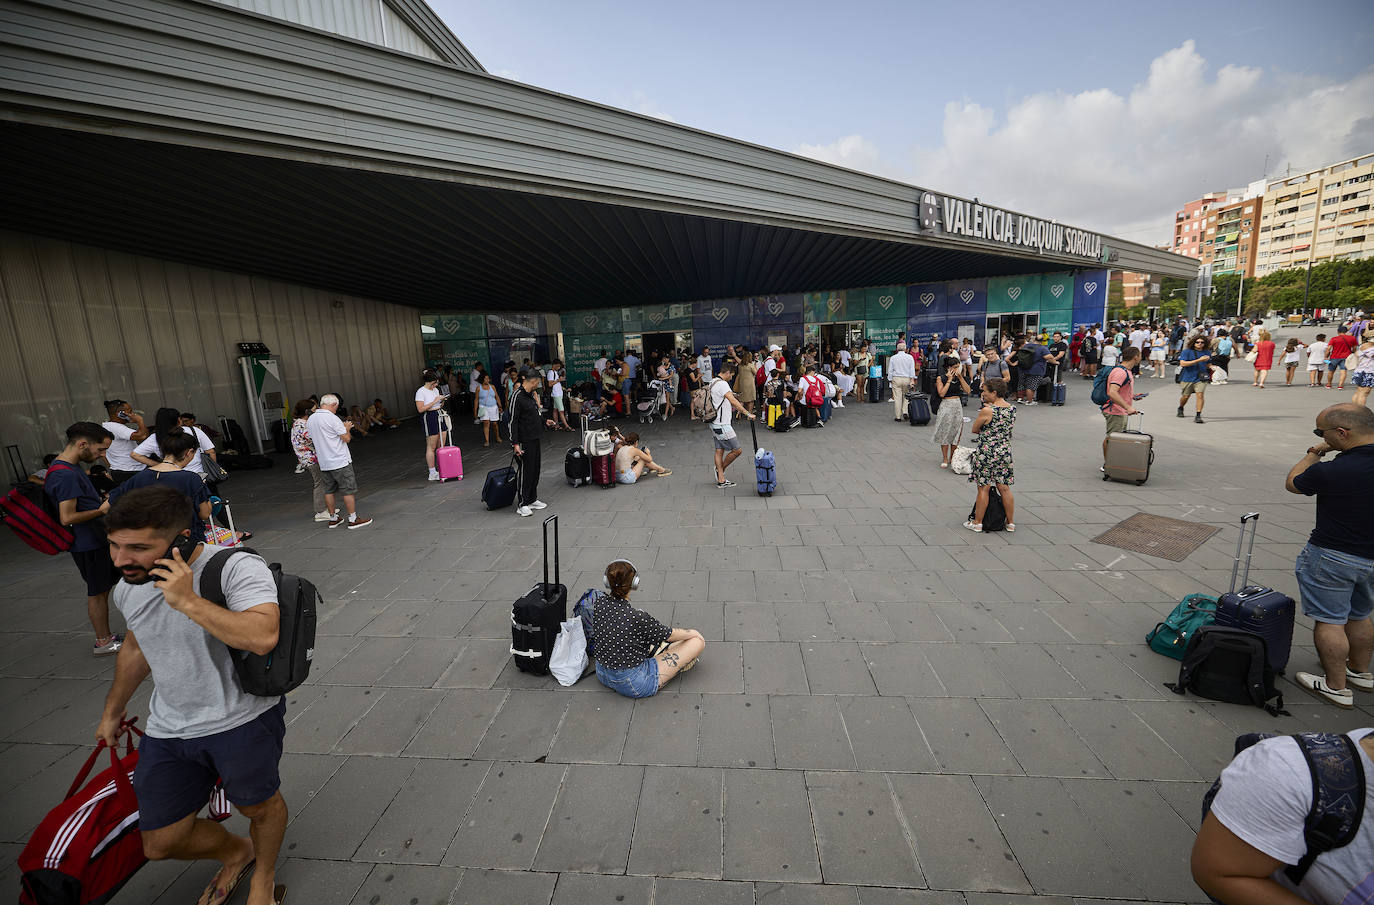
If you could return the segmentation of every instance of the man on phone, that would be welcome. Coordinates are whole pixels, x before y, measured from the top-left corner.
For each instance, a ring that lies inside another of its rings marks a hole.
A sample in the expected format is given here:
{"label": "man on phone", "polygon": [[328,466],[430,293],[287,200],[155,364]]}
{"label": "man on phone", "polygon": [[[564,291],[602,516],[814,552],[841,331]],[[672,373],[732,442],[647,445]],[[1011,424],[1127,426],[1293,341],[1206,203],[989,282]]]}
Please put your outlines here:
{"label": "man on phone", "polygon": [[111,631],[109,620],[109,593],[118,578],[110,561],[100,520],[108,510],[109,504],[102,500],[82,465],[89,466],[105,454],[113,438],[110,432],[99,424],[84,421],[72,424],[66,431],[66,445],[49,466],[44,477],[44,492],[57,507],[60,521],[71,531],[74,541],[69,551],[86,586],[88,615],[96,636],[92,653],[98,656],[118,653],[123,637]]}
{"label": "man on phone", "polygon": [[[280,790],[279,766],[285,733],[285,698],[248,695],[238,678],[230,648],[262,655],[272,652],[278,641],[280,616],[275,582],[264,560],[252,554],[231,557],[221,573],[224,607],[203,598],[201,582],[206,564],[216,550],[192,536],[193,511],[190,499],[173,488],[157,486],[135,489],[122,496],[107,516],[110,555],[123,578],[112,595],[130,630],[116,660],[114,677],[95,736],[113,748],[125,730],[126,706],[143,680],[152,674],[155,686],[133,780],[144,853],[149,859],[218,860],[221,865],[200,900],[219,903],[230,899],[241,882],[251,876],[247,905],[277,905],[286,889],[275,884],[275,866],[289,815]],[[251,838],[231,834],[220,823],[197,817],[220,778],[227,797],[251,823]]]}
{"label": "man on phone", "polygon": [[[354,425],[351,420],[342,420],[336,415],[340,400],[335,394],[326,394],[320,399],[320,408],[311,414],[307,422],[307,430],[314,444],[324,486],[326,509],[330,515],[329,527],[334,528],[345,523],[349,530],[365,527],[373,522],[373,518],[357,516],[355,498],[357,487],[349,446]],[[347,515],[347,521],[335,506],[335,494],[341,494]]]}
{"label": "man on phone", "polygon": [[141,415],[134,411],[127,401],[118,399],[104,401],[109,419],[101,425],[115,437],[105,455],[112,479],[119,484],[146,468],[146,464],[134,460],[131,455],[136,447],[149,436],[150,431]]}

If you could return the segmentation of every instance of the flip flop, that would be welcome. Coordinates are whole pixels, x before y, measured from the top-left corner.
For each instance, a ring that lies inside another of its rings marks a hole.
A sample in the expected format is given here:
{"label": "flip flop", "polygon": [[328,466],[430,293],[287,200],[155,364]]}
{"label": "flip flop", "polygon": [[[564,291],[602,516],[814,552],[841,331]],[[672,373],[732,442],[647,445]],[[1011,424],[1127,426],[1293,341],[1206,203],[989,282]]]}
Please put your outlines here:
{"label": "flip flop", "polygon": [[251,874],[256,864],[256,858],[248,862],[225,889],[223,896],[216,898],[215,894],[219,889],[218,884],[221,879],[221,873],[217,872],[198,900],[197,905],[218,905],[229,900],[234,894],[237,888],[245,878]]}
{"label": "flip flop", "polygon": [[274,889],[274,905],[283,905],[286,896],[287,888],[285,884],[277,884]]}

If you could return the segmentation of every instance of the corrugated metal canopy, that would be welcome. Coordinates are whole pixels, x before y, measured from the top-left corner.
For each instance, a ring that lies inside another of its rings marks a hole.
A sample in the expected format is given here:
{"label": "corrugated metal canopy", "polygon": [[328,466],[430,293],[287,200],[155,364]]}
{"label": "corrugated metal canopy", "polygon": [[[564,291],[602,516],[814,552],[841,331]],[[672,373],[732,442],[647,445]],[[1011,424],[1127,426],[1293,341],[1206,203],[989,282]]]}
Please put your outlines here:
{"label": "corrugated metal canopy", "polygon": [[4,176],[0,222],[5,226],[120,250],[265,276],[430,309],[559,311],[587,307],[681,301],[1061,270],[1064,264],[637,208],[385,173],[5,122],[0,125],[0,163]]}

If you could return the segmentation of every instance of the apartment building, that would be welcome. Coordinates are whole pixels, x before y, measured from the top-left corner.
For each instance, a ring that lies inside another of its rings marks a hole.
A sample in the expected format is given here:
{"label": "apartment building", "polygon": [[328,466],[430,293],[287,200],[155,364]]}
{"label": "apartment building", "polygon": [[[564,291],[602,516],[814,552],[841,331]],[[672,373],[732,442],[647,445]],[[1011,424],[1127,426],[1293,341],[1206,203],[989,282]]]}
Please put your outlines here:
{"label": "apartment building", "polygon": [[1299,268],[1334,260],[1362,258],[1374,255],[1374,219],[1371,215],[1371,190],[1374,186],[1374,154],[1368,154],[1281,179],[1269,181],[1264,195],[1254,273],[1261,276],[1277,270]]}
{"label": "apartment building", "polygon": [[1242,274],[1247,277],[1254,277],[1258,248],[1258,226],[1260,221],[1262,198],[1240,193],[1229,193],[1225,200],[1216,204],[1206,215],[1201,261],[1205,265],[1211,265],[1213,275]]}
{"label": "apartment building", "polygon": [[1228,192],[1208,192],[1198,199],[1189,202],[1176,212],[1173,241],[1168,249],[1174,253],[1188,256],[1201,260],[1205,243],[1206,219],[1208,215],[1217,205],[1225,203],[1228,196]]}

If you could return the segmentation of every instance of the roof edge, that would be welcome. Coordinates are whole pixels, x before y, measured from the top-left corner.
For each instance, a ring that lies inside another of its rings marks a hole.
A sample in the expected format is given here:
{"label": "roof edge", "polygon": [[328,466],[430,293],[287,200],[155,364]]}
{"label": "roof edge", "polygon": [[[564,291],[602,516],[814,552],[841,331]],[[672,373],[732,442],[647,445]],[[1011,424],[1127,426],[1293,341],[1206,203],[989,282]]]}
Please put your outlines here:
{"label": "roof edge", "polygon": [[424,0],[384,0],[388,7],[431,43],[437,51],[449,57],[448,62],[484,73],[488,71],[438,15]]}

